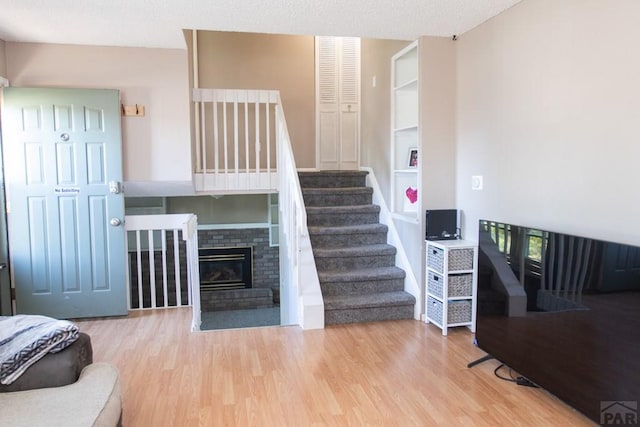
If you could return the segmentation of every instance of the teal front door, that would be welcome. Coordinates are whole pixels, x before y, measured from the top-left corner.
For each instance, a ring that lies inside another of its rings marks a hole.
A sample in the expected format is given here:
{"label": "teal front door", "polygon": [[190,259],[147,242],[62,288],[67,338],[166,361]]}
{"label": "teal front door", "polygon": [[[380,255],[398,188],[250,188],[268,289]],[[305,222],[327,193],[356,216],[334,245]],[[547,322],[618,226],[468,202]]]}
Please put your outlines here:
{"label": "teal front door", "polygon": [[60,318],[74,318],[120,315],[127,314],[126,293],[124,210],[123,196],[120,190],[122,178],[120,105],[118,90],[27,88],[5,88],[3,92],[2,121],[4,164],[7,199],[9,247],[12,279],[15,287],[17,312],[23,314],[40,314]]}

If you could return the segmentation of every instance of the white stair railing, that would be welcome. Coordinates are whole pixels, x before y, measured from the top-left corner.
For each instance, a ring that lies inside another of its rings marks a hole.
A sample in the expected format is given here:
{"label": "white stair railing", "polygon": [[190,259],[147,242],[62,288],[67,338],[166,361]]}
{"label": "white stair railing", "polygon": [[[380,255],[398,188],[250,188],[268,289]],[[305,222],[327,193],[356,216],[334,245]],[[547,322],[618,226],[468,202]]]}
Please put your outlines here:
{"label": "white stair railing", "polygon": [[280,312],[286,317],[281,323],[298,324],[304,329],[317,329],[324,328],[324,305],[307,226],[307,217],[292,149],[283,109],[278,94],[276,109],[276,133],[278,152],[278,174],[279,204],[281,239],[280,238],[281,289],[280,294],[281,304],[286,304],[287,309]]}
{"label": "white stair railing", "polygon": [[274,90],[201,89],[193,89],[193,101],[200,116],[196,151],[196,164],[194,175],[196,191],[219,194],[248,193],[279,193],[280,231],[280,295],[282,324],[298,324],[305,329],[324,328],[324,306],[306,223],[306,213],[290,139],[279,92]]}
{"label": "white stair railing", "polygon": [[277,187],[277,172],[275,138],[275,118],[274,110],[279,98],[278,91],[263,90],[208,89],[197,88],[193,90],[193,101],[199,117],[200,129],[196,129],[198,136],[195,148],[196,164],[194,177],[195,189],[200,192],[216,192],[220,194],[246,192],[275,192]]}
{"label": "white stair railing", "polygon": [[[129,310],[137,310],[188,306],[192,306],[194,314],[192,329],[199,329],[200,319],[199,276],[197,218],[194,214],[175,214],[173,215],[126,215],[125,220],[125,229],[127,233],[127,301]],[[186,271],[186,281],[182,275]]]}

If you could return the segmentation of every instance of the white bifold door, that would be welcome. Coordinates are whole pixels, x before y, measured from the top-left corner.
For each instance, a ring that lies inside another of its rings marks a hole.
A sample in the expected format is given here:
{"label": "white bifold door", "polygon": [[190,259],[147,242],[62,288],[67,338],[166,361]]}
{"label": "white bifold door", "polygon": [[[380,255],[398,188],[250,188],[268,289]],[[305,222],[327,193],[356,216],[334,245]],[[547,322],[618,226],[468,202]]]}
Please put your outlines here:
{"label": "white bifold door", "polygon": [[322,170],[354,170],[359,168],[360,141],[360,39],[351,37],[323,37],[316,37],[316,149],[317,167]]}
{"label": "white bifold door", "polygon": [[2,119],[4,166],[7,199],[9,248],[11,273],[16,292],[17,313],[46,315],[58,318],[76,318],[127,314],[124,215],[124,203],[120,184],[122,180],[121,121],[119,95],[117,90],[39,88],[5,88],[3,92]]}

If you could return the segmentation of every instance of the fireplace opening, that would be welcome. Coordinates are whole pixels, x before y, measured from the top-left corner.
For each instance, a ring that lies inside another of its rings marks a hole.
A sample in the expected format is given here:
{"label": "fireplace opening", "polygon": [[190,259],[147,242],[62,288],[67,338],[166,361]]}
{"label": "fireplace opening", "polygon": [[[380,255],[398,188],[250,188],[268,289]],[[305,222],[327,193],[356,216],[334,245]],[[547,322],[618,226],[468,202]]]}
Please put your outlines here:
{"label": "fireplace opening", "polygon": [[235,248],[213,248],[199,249],[200,283],[200,291],[230,290],[237,289],[253,288],[252,253],[252,247],[239,247]]}

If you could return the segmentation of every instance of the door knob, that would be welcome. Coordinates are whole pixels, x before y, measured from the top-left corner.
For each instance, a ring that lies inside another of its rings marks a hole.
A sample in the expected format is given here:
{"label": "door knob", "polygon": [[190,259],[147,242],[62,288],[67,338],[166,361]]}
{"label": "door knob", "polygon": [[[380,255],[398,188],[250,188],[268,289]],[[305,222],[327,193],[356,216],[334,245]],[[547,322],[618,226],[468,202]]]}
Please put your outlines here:
{"label": "door knob", "polygon": [[113,218],[110,220],[110,224],[113,226],[117,226],[121,225],[122,221],[118,218]]}

